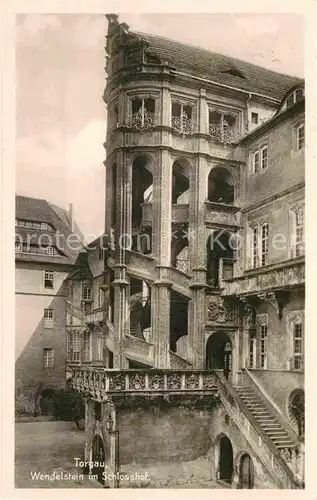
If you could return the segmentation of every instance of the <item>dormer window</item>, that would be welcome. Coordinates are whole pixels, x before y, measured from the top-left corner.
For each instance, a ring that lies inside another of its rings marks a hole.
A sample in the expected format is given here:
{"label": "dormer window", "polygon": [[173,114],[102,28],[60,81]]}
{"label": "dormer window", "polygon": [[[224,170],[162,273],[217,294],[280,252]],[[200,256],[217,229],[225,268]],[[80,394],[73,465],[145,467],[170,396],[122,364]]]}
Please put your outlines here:
{"label": "dormer window", "polygon": [[299,89],[294,90],[288,97],[286,101],[286,107],[289,108],[295,104],[300,101],[304,98],[304,90],[303,88],[299,88]]}
{"label": "dormer window", "polygon": [[156,124],[155,105],[155,100],[152,98],[137,98],[137,97],[132,100],[132,117],[130,121],[130,125],[134,128],[140,129],[141,128],[147,128],[152,126]]}

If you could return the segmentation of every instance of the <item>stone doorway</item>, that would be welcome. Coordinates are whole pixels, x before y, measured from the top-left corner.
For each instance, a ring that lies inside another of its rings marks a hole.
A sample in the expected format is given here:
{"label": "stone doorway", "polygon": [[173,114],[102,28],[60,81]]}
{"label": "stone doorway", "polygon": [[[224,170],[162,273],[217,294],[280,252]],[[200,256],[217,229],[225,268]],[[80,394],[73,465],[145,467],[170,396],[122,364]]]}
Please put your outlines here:
{"label": "stone doorway", "polygon": [[241,489],[253,489],[254,485],[254,468],[252,460],[250,456],[246,453],[241,457],[240,464],[240,470],[239,485]]}
{"label": "stone doorway", "polygon": [[103,442],[101,436],[97,435],[94,436],[92,447],[92,461],[98,463],[98,466],[94,467],[91,473],[98,476],[98,481],[102,484],[104,484],[103,472],[105,471],[105,452]]}
{"label": "stone doorway", "polygon": [[232,482],[233,470],[233,451],[231,442],[227,436],[220,437],[219,446],[219,463],[218,467],[219,473],[219,479],[229,484],[233,483]]}
{"label": "stone doorway", "polygon": [[209,337],[206,347],[206,368],[212,370],[223,370],[225,376],[228,380],[231,370],[232,372],[232,346],[231,341],[229,337],[226,333],[221,331],[217,331]]}

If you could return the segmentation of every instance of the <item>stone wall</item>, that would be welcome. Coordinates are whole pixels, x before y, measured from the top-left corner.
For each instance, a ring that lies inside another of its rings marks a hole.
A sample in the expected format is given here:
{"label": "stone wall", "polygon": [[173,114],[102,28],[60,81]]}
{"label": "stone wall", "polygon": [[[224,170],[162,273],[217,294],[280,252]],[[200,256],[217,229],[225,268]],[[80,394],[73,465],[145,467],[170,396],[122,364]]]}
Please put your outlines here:
{"label": "stone wall", "polygon": [[[255,488],[272,488],[276,486],[258,458],[254,455],[247,442],[236,425],[228,417],[225,410],[221,405],[217,407],[200,409],[184,406],[157,405],[153,402],[145,407],[118,408],[116,414],[117,428],[119,432],[120,454],[120,470],[121,474],[133,476],[133,480],[123,479],[120,487],[144,487],[155,488],[213,481],[217,480],[219,437],[225,435],[230,439],[233,449],[234,465],[238,465],[241,455],[245,452],[251,456],[255,472]],[[86,460],[92,457],[89,453],[94,435],[98,434],[102,437],[106,452],[106,470],[111,471],[113,466],[111,446],[106,429],[106,420],[109,407],[104,404],[100,423],[94,420],[93,402],[89,401],[86,408]]]}

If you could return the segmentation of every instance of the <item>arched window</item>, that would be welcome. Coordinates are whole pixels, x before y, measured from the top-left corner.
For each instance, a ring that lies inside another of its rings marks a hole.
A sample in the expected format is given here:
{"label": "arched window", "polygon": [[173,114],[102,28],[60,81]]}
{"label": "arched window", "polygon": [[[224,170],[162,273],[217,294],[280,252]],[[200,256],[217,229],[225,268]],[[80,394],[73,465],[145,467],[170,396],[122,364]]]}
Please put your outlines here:
{"label": "arched window", "polygon": [[288,413],[290,418],[294,425],[296,425],[299,437],[304,437],[305,427],[305,404],[304,391],[301,389],[295,389],[290,395],[288,402]]}

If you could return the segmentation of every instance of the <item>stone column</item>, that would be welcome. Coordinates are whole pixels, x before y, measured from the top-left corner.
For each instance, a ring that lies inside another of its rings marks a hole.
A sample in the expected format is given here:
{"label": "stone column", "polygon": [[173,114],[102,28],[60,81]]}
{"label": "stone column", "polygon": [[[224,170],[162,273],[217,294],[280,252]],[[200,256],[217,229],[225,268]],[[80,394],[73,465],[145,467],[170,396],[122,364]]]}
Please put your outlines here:
{"label": "stone column", "polygon": [[126,333],[129,333],[129,283],[126,271],[127,257],[127,251],[131,246],[131,229],[132,223],[131,219],[132,203],[131,195],[132,177],[132,164],[128,159],[124,151],[120,151],[117,155],[117,223],[115,231],[115,279],[113,283],[114,291],[114,342],[113,367],[122,369],[127,367],[128,363],[123,354],[123,341]]}
{"label": "stone column", "polygon": [[171,194],[172,172],[172,164],[169,152],[164,150],[160,151],[159,163],[154,170],[153,187],[153,224],[152,228],[153,242],[153,253],[157,261],[156,272],[156,279],[152,285],[151,304],[152,334],[152,338],[155,345],[155,367],[166,368],[170,367],[169,352],[170,324],[170,291],[171,283],[169,279],[169,269],[171,257]]}
{"label": "stone column", "polygon": [[190,182],[189,224],[189,256],[190,272],[192,276],[192,281],[191,285],[192,293],[192,298],[189,304],[188,317],[189,352],[191,353],[191,361],[195,369],[203,369],[205,357],[205,298],[206,276],[206,247],[205,224],[205,204],[207,188],[207,163],[205,157],[198,155],[191,171]]}

